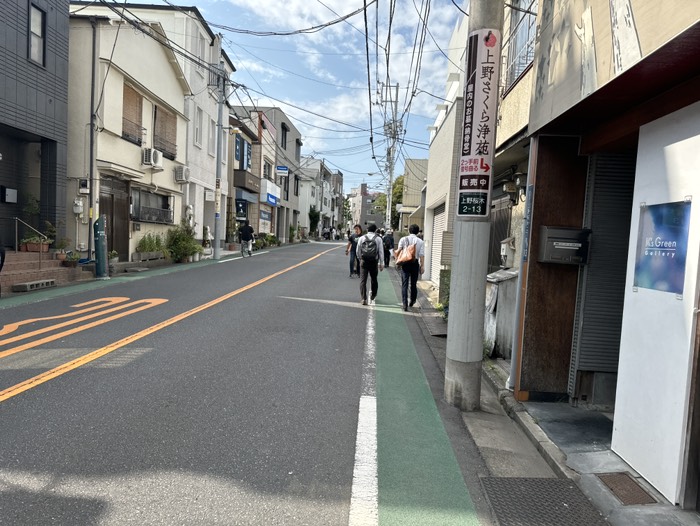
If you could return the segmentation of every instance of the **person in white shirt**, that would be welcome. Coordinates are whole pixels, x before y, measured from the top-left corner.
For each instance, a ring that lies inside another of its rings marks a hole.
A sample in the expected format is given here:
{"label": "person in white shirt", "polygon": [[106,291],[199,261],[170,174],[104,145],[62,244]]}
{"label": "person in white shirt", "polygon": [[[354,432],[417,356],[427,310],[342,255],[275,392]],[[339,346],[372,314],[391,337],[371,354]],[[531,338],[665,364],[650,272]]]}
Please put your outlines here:
{"label": "person in white shirt", "polygon": [[[375,224],[369,224],[367,233],[358,239],[356,250],[361,269],[360,272],[360,287],[361,301],[362,305],[373,304],[378,292],[378,271],[382,271],[384,267],[384,262],[383,245],[381,239],[376,233],[377,228]],[[368,302],[366,289],[368,274],[371,279],[371,295]]]}
{"label": "person in white shirt", "polygon": [[[424,242],[417,235],[420,231],[419,225],[414,224],[409,227],[409,236],[402,237],[399,242],[397,252],[405,248],[410,245],[415,245],[415,258],[411,261],[402,263],[402,306],[404,311],[407,311],[409,306],[412,307],[415,303],[417,299],[417,283],[418,277],[424,273]],[[410,299],[409,296],[409,282],[410,284]]]}

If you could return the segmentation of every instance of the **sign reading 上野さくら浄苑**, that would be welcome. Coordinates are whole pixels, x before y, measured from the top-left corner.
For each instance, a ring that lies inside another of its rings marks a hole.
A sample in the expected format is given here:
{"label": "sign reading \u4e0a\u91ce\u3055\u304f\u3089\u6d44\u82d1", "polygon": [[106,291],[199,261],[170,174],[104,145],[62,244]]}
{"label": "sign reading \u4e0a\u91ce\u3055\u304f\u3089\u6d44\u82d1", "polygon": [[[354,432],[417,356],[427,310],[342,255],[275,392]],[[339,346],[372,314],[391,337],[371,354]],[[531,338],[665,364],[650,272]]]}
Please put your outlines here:
{"label": "sign reading \u4e0a\u91ce\u3055\u304f\u3089\u6d44\u82d1", "polygon": [[490,210],[493,156],[495,148],[496,114],[498,95],[499,69],[499,61],[501,42],[501,32],[494,29],[480,29],[469,34],[466,62],[466,78],[464,94],[464,107],[461,154],[458,171],[457,204],[456,219],[488,219]]}

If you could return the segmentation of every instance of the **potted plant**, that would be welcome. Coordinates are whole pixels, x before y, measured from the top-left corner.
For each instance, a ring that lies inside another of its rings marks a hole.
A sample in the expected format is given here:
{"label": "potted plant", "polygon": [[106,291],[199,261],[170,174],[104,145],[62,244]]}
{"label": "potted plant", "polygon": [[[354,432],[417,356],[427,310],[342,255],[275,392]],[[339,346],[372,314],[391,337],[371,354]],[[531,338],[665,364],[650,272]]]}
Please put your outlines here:
{"label": "potted plant", "polygon": [[109,265],[113,265],[119,262],[119,255],[117,251],[115,250],[110,250],[108,253],[108,261]]}
{"label": "potted plant", "polygon": [[80,254],[76,252],[71,252],[66,254],[66,257],[64,261],[62,261],[62,265],[66,267],[69,267],[76,268],[80,259]]}
{"label": "potted plant", "polygon": [[195,253],[199,253],[202,248],[195,238],[195,229],[184,220],[177,226],[168,230],[166,238],[166,247],[173,259],[177,262],[184,262],[192,259]]}
{"label": "potted plant", "polygon": [[57,251],[55,255],[57,260],[62,261],[66,259],[66,253],[65,249],[69,246],[71,240],[67,238],[59,238],[54,242],[54,247]]}
{"label": "potted plant", "polygon": [[53,239],[45,238],[38,235],[24,237],[20,242],[23,251],[32,252],[48,252],[49,245],[53,243]]}

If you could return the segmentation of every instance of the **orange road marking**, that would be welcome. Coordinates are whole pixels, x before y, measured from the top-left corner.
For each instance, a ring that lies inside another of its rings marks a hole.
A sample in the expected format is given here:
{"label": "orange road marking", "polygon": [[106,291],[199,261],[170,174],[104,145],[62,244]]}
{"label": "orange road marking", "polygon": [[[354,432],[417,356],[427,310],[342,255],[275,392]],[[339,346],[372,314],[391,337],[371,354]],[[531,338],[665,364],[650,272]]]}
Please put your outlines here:
{"label": "orange road marking", "polygon": [[[95,304],[93,307],[60,315],[40,318],[29,319],[5,325],[0,331],[0,336],[16,331],[20,326],[39,321],[45,321],[55,319],[60,319],[78,315],[97,310],[107,305],[120,303],[130,300],[126,297],[115,297],[111,298],[102,298],[79,304],[73,305],[70,307],[82,307]],[[4,342],[0,341],[0,345]]]}
{"label": "orange road marking", "polygon": [[[125,312],[120,313],[58,333],[37,340],[31,341],[23,345],[9,349],[0,353],[0,359],[37,346],[42,344],[51,342],[66,336],[69,336],[83,331],[109,322],[153,307],[167,302],[169,300],[163,299],[146,299],[137,301],[115,308],[120,309],[128,307],[134,307],[141,304],[141,306]],[[59,324],[56,328],[62,325],[68,325],[73,322],[67,322],[64,324]],[[23,339],[22,337],[10,338],[10,340]],[[44,329],[36,333],[46,332]]]}
{"label": "orange road marking", "polygon": [[[134,302],[124,304],[108,309],[96,312],[90,315],[77,318],[23,334],[2,340],[0,340],[0,346],[5,345],[19,341],[64,327],[71,325],[113,312],[119,311],[150,300],[139,300]],[[92,311],[95,309],[87,309],[84,311],[78,311],[74,313],[70,313],[71,316],[82,312]],[[42,317],[35,320],[26,320],[19,323],[23,324],[27,321],[42,321]],[[168,300],[162,300],[158,299],[154,306]],[[66,315],[44,318],[49,319],[65,317]],[[0,359],[6,355],[2,352],[0,352]],[[125,301],[130,298],[124,298]]]}
{"label": "orange road marking", "polygon": [[[225,301],[233,297],[308,263],[337,248],[336,247],[320,253],[308,259],[272,274],[257,281],[226,294],[206,303],[147,328],[85,355],[8,388],[0,392],[0,402],[4,401],[95,360],[118,349],[152,334],[156,332]],[[77,332],[79,331],[66,331],[66,333]]]}

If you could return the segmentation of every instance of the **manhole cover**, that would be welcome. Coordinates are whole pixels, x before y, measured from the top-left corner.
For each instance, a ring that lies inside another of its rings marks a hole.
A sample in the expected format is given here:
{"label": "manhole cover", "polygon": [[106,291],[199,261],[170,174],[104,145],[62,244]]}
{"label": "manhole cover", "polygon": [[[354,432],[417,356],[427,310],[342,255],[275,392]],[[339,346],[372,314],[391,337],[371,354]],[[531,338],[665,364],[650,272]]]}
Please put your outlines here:
{"label": "manhole cover", "polygon": [[481,481],[488,499],[500,526],[603,526],[608,524],[580,490],[572,481],[565,479],[527,478],[506,478],[484,477]]}
{"label": "manhole cover", "polygon": [[657,501],[639,485],[640,484],[627,473],[621,472],[619,473],[610,473],[597,475],[601,480],[621,502],[624,505],[649,504],[655,504]]}

